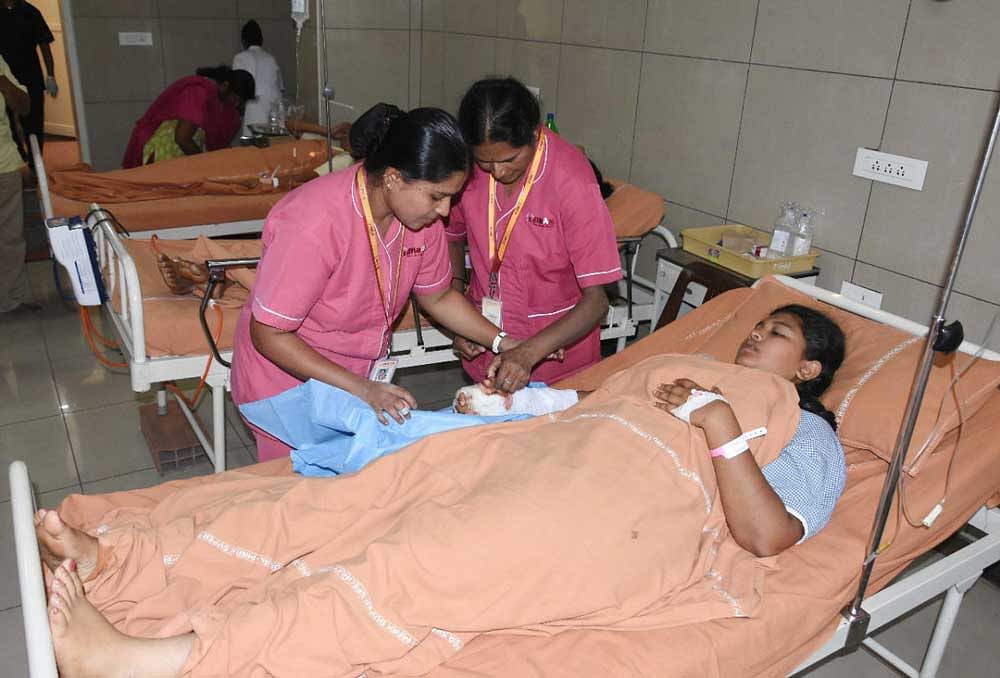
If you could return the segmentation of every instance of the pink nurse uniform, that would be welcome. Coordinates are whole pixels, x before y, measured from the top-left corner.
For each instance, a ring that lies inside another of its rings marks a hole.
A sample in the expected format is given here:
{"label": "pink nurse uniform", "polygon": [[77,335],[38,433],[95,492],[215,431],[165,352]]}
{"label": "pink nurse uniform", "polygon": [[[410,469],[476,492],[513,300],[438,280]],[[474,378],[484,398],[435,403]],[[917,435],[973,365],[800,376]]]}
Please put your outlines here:
{"label": "pink nurse uniform", "polygon": [[[558,135],[544,129],[546,142],[536,182],[521,212],[499,272],[499,297],[502,304],[502,329],[515,338],[529,338],[568,313],[580,300],[583,288],[613,283],[622,277],[613,223],[603,200],[592,169],[584,153]],[[448,219],[447,234],[450,240],[467,239],[473,274],[467,296],[478,308],[489,287],[488,219],[489,175],[477,166]],[[588,334],[567,347],[564,361],[546,360],[536,366],[531,379],[551,383],[600,361],[599,326],[595,326]],[[496,243],[504,236],[527,172],[509,196],[500,184],[496,192]],[[489,350],[472,361],[464,361],[465,370],[473,380],[481,381],[494,355]]]}
{"label": "pink nurse uniform", "polygon": [[[374,361],[386,357],[390,338],[389,326],[405,307],[410,293],[429,294],[448,288],[451,272],[443,226],[439,220],[415,233],[394,220],[383,240],[380,236],[378,246],[384,278],[391,299],[390,322],[386,321],[356,183],[357,165],[312,181],[290,193],[271,210],[262,234],[263,252],[256,279],[237,326],[231,380],[233,399],[238,405],[270,397],[302,383],[256,350],[250,337],[250,320],[294,333],[324,357],[358,375],[367,377]],[[260,461],[287,454],[290,448],[256,429]],[[401,266],[396,270],[402,248]]]}

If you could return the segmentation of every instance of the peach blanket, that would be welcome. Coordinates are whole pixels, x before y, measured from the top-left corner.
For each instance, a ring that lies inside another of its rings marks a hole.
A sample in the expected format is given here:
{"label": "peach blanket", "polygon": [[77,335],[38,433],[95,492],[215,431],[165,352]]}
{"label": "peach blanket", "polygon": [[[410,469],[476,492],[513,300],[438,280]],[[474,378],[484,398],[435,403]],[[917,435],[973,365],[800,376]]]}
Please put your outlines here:
{"label": "peach blanket", "polygon": [[457,653],[471,638],[494,631],[553,634],[572,629],[653,629],[754,614],[761,601],[763,575],[773,561],[753,558],[729,537],[703,435],[651,405],[648,393],[659,383],[684,376],[727,393],[745,430],[765,424],[769,433],[752,444],[752,453],[762,466],[776,457],[794,434],[799,414],[793,386],[775,376],[709,360],[674,355],[651,358],[616,375],[578,405],[556,416],[437,435],[375,462],[360,473],[335,479],[269,478],[234,471],[209,482],[97,497],[70,496],[59,510],[66,520],[100,536],[102,565],[87,586],[89,597],[120,630],[147,637],[195,631],[197,638],[184,675],[274,675],[381,676],[422,674]]}

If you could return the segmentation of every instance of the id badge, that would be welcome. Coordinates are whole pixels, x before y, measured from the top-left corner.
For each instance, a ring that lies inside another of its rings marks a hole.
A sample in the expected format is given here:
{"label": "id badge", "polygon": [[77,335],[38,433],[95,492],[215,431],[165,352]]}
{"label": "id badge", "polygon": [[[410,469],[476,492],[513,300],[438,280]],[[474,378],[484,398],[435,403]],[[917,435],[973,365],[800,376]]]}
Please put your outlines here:
{"label": "id badge", "polygon": [[482,299],[482,313],[484,317],[498,327],[502,327],[502,303],[500,300],[485,296]]}
{"label": "id badge", "polygon": [[388,384],[392,382],[393,377],[398,365],[398,359],[385,358],[374,362],[368,378],[372,381]]}

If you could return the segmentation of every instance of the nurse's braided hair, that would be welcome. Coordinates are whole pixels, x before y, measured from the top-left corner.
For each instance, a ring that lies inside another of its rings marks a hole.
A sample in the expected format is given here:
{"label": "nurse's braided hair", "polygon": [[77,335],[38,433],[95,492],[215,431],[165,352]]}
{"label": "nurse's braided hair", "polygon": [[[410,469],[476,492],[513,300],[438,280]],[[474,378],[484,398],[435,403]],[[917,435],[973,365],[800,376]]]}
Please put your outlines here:
{"label": "nurse's braided hair", "polygon": [[511,77],[483,79],[473,84],[463,97],[460,105],[458,119],[463,133],[469,145],[475,147],[485,142],[506,142],[514,148],[520,148],[534,143],[536,131],[540,123],[540,111],[537,99],[521,81]]}
{"label": "nurse's braided hair", "polygon": [[379,177],[386,168],[393,167],[399,170],[406,181],[420,180],[439,183],[457,172],[467,172],[471,165],[471,154],[464,141],[455,119],[445,111],[435,108],[419,108],[406,112],[391,104],[379,103],[360,116],[351,126],[349,140],[353,157],[364,162],[365,169],[374,177]]}
{"label": "nurse's braided hair", "polygon": [[808,307],[796,304],[779,307],[770,315],[785,314],[794,316],[799,320],[805,342],[804,359],[820,362],[822,372],[813,379],[795,384],[800,399],[799,404],[800,408],[824,418],[835,431],[837,427],[835,415],[824,406],[819,399],[832,382],[834,374],[843,362],[845,353],[845,338],[841,329],[832,319],[820,312]]}

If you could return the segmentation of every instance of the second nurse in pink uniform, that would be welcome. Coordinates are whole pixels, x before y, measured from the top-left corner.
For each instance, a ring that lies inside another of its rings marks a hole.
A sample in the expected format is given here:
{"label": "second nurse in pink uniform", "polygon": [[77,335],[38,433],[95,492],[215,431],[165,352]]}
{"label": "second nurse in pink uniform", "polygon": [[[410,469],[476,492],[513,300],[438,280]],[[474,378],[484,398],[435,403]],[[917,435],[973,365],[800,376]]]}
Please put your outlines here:
{"label": "second nurse in pink uniform", "polygon": [[[466,241],[473,272],[467,295],[485,316],[523,344],[497,355],[469,336],[455,338],[455,349],[462,355],[466,371],[476,382],[485,380],[502,391],[515,391],[531,380],[552,383],[601,360],[599,324],[606,314],[609,303],[602,287],[623,277],[612,222],[588,160],[578,148],[541,126],[537,100],[523,84],[513,78],[480,80],[469,89],[460,104],[459,123],[473,154],[475,169],[449,217],[447,229],[454,271],[463,271]],[[561,361],[552,354],[566,352]]]}
{"label": "second nurse in pink uniform", "polygon": [[[390,382],[391,365],[387,361],[391,325],[407,303],[411,290],[432,318],[453,331],[501,350],[517,343],[505,337],[460,294],[449,287],[452,276],[441,218],[449,213],[452,198],[465,183],[471,156],[453,117],[437,109],[416,109],[407,113],[381,103],[362,116],[352,127],[351,142],[356,157],[364,157],[364,162],[310,182],[286,196],[270,212],[262,235],[263,252],[249,301],[237,325],[231,379],[234,402],[241,404],[274,396],[311,378],[342,388],[369,403],[385,424],[387,415],[400,422],[417,403],[411,394]],[[255,428],[260,461],[287,455],[290,447]]]}

